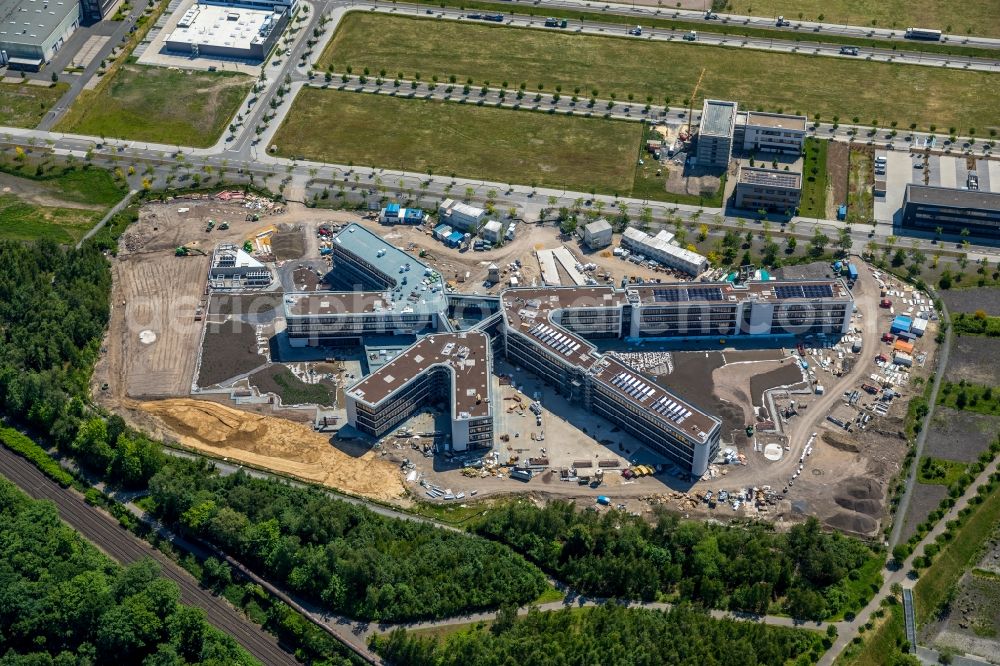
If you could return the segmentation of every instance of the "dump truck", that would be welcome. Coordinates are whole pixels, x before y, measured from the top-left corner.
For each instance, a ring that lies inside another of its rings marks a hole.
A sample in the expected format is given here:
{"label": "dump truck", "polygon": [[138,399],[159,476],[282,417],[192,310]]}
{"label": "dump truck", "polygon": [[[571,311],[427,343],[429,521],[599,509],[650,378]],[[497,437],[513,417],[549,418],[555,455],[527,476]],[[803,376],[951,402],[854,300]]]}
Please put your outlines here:
{"label": "dump truck", "polygon": [[608,506],[612,503],[611,502],[610,498],[602,495],[603,496],[598,496],[596,499],[597,503],[601,504],[602,505]]}

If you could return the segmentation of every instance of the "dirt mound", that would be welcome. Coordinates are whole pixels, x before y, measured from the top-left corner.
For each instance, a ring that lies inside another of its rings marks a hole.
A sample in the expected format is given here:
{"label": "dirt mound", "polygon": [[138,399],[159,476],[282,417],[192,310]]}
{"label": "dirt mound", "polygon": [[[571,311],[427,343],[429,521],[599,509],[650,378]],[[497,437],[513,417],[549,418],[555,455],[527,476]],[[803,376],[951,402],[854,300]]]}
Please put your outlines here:
{"label": "dirt mound", "polygon": [[842,496],[838,496],[834,498],[837,504],[845,509],[870,516],[875,518],[880,515],[882,506],[880,501],[872,499],[856,499]]}
{"label": "dirt mound", "polygon": [[842,497],[853,499],[880,499],[882,496],[882,489],[880,484],[876,480],[869,478],[853,477],[844,480],[838,486],[838,495]]}
{"label": "dirt mound", "polygon": [[839,450],[850,453],[859,453],[860,449],[856,443],[842,436],[838,433],[832,432],[824,432],[821,439],[826,443]]}
{"label": "dirt mound", "polygon": [[308,426],[278,418],[249,413],[211,402],[189,399],[170,399],[139,403],[138,408],[155,417],[183,444],[218,457],[224,457],[316,482],[352,493],[385,500],[400,497],[404,491],[399,472],[394,465],[379,459],[370,451],[356,458],[348,455],[331,445],[327,437],[315,432]]}
{"label": "dirt mound", "polygon": [[863,514],[851,512],[838,512],[824,521],[827,525],[840,531],[862,535],[870,535],[877,529],[877,521],[873,518]]}

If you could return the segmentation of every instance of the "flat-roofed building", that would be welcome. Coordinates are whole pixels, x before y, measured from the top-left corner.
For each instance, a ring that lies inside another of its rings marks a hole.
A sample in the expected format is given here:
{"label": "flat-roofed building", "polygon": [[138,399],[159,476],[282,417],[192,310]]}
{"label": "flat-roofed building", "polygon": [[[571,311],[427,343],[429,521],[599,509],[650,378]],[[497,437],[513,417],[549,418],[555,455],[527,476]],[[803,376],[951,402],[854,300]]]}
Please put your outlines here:
{"label": "flat-roofed building", "polygon": [[0,52],[6,59],[0,58],[0,66],[6,65],[11,69],[38,71],[59,50],[80,24],[81,18],[81,6],[79,0],[0,0]]}
{"label": "flat-roofed building", "polygon": [[750,210],[764,209],[770,211],[794,211],[799,205],[801,198],[801,174],[794,171],[786,171],[762,167],[751,167],[740,164],[735,193],[735,207]]}
{"label": "flat-roofed building", "polygon": [[426,217],[424,211],[419,208],[407,208],[401,207],[399,203],[390,203],[380,211],[379,219],[382,224],[393,225],[398,224],[417,225],[423,223]]}
{"label": "flat-roofed building", "polygon": [[442,276],[415,257],[395,247],[360,225],[350,224],[331,240],[332,267],[325,280],[333,289],[329,291],[286,293],[284,300],[287,335],[292,346],[319,345],[338,339],[357,338],[366,335],[415,334],[447,330],[447,301]]}
{"label": "flat-roofed building", "polygon": [[583,238],[584,242],[590,249],[595,250],[609,246],[612,242],[613,234],[613,230],[611,224],[606,220],[601,219],[584,226],[583,231]]}
{"label": "flat-roofed building", "polygon": [[451,440],[452,449],[459,451],[493,446],[493,415],[491,395],[492,367],[490,338],[485,332],[469,332],[427,335],[374,372],[353,385],[345,391],[348,422],[361,431],[380,438],[422,408],[441,402],[450,402]]}
{"label": "flat-roofed building", "polygon": [[279,6],[264,9],[212,4],[194,4],[182,15],[173,31],[165,40],[166,52],[189,54],[193,56],[220,56],[258,61],[264,59],[277,41],[288,21],[289,15],[287,10]]}
{"label": "flat-roofed building", "polygon": [[737,112],[737,102],[706,99],[703,106],[696,146],[696,157],[698,166],[709,166],[727,168],[731,157]]}
{"label": "flat-roofed building", "polygon": [[218,246],[213,254],[209,277],[209,284],[216,289],[259,289],[267,287],[272,283],[273,277],[267,266],[234,244],[224,243]]}
{"label": "flat-roofed building", "polygon": [[444,200],[440,205],[438,210],[439,222],[446,224],[458,230],[474,233],[479,231],[487,218],[487,210],[448,198]]}
{"label": "flat-roofed building", "polygon": [[698,253],[673,244],[674,235],[668,231],[664,230],[659,231],[656,236],[652,236],[638,229],[629,227],[625,229],[621,241],[621,246],[632,252],[670,268],[682,271],[695,277],[708,269],[707,259]]}
{"label": "flat-roofed building", "polygon": [[959,234],[966,228],[971,236],[995,239],[1000,238],[1000,192],[931,186],[909,183],[905,189],[902,212],[902,227],[934,232],[939,226],[948,234]]}
{"label": "flat-roofed building", "polygon": [[755,112],[746,113],[746,122],[743,141],[743,149],[752,152],[764,151],[798,155],[803,152],[807,121],[806,116]]}
{"label": "flat-roofed building", "polygon": [[739,284],[729,282],[688,284],[684,283],[629,286],[626,290],[630,304],[631,320],[628,327],[630,337],[669,339],[692,337],[783,336],[818,334],[840,336],[849,332],[854,300],[847,284],[840,278],[833,280],[799,280],[750,282]]}

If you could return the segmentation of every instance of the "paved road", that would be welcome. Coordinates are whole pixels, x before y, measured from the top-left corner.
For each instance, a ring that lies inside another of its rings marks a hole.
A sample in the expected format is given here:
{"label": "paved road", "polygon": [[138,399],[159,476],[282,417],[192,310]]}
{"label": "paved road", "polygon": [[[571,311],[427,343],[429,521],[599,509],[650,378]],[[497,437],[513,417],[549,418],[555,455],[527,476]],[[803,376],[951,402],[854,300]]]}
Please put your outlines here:
{"label": "paved road", "polygon": [[160,565],[163,576],[176,582],[180,589],[182,603],[205,609],[209,623],[232,637],[258,660],[267,665],[294,665],[299,663],[293,656],[278,645],[277,639],[246,619],[223,599],[201,588],[192,576],[175,564],[163,554],[120,527],[114,518],[100,510],[87,504],[77,492],[63,488],[43,475],[36,467],[5,447],[0,446],[0,472],[34,498],[50,500],[55,503],[63,520],[108,555],[120,563],[127,564],[149,557]]}
{"label": "paved road", "polygon": [[[708,45],[844,58],[850,60],[867,60],[891,63],[975,70],[993,72],[1000,71],[1000,59],[938,54],[925,51],[895,50],[891,48],[859,47],[858,56],[840,53],[841,44],[833,42],[809,42],[795,41],[795,35],[775,30],[772,37],[747,37],[711,32],[720,22],[703,20],[701,26],[686,26],[678,30],[644,27],[639,36],[629,36],[628,31],[636,26],[615,22],[587,21],[569,19],[566,29],[544,27],[545,16],[526,16],[522,14],[507,14],[502,24],[467,18],[469,13],[459,8],[440,8],[430,9],[425,5],[410,5],[397,3],[388,6],[362,0],[349,3],[345,2],[330,2],[329,7],[346,6],[357,9],[367,9],[381,13],[412,14],[426,17],[429,12],[439,19],[467,21],[482,25],[501,25],[532,28],[558,33],[575,33],[601,35],[614,35],[642,41],[666,41],[693,46]],[[691,32],[690,28],[695,28],[696,39],[690,41],[683,38]],[[623,13],[616,10],[607,12],[617,14]],[[543,6],[554,6],[551,2]]]}
{"label": "paved road", "polygon": [[[593,2],[589,0],[512,0],[511,6],[525,11],[532,5],[556,7],[566,9],[584,9],[588,11],[604,11],[635,16],[639,24],[642,18],[674,19],[700,24],[709,29],[711,25],[718,23],[731,26],[743,26],[764,29],[777,29],[775,16],[766,17],[719,13],[717,20],[705,20],[705,11],[643,6],[657,4],[654,0],[640,0],[636,3],[627,4],[619,2]],[[780,29],[781,33],[810,32],[834,36],[899,41],[903,40],[904,29],[879,28],[864,26],[855,26],[814,21],[797,20],[789,14],[790,25]],[[953,34],[944,34],[940,43],[985,48],[1000,48],[1000,39],[988,37],[975,37]],[[936,26],[921,26],[929,29]]]}
{"label": "paved road", "polygon": [[[890,549],[899,543],[908,507],[917,479],[918,470],[927,435],[930,429],[940,386],[948,361],[953,334],[950,328],[946,331],[945,341],[939,348],[939,352],[936,371],[933,377],[933,384],[929,401],[929,408],[915,442],[915,456],[907,476],[905,488],[895,513],[895,519],[889,540]],[[942,310],[941,317],[942,321],[948,321],[948,312],[942,298]]]}

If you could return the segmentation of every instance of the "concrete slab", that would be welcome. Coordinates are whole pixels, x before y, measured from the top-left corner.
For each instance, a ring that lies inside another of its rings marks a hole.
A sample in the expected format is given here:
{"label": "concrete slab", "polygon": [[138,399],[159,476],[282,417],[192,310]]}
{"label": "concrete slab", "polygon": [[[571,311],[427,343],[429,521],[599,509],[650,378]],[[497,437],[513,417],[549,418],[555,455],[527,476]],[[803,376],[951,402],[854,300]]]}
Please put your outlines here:
{"label": "concrete slab", "polygon": [[923,173],[913,169],[914,160],[908,152],[892,151],[886,151],[882,153],[886,158],[886,196],[874,198],[874,215],[876,220],[882,222],[891,222],[897,211],[901,208],[906,184],[910,182],[915,173]]}
{"label": "concrete slab", "polygon": [[85,68],[90,65],[101,49],[109,40],[110,36],[100,35],[94,35],[89,37],[73,58],[71,62],[72,66]]}

